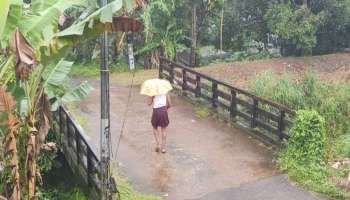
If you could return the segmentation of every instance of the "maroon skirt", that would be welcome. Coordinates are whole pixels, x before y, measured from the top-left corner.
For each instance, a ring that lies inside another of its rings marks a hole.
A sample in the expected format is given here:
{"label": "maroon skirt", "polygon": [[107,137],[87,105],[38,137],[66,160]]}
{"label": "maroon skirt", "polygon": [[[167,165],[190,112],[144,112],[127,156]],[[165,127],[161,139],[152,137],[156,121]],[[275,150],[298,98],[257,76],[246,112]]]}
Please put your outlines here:
{"label": "maroon skirt", "polygon": [[156,108],[153,109],[153,115],[152,113],[151,123],[152,125],[155,129],[159,127],[166,128],[169,124],[169,120],[167,111],[167,107],[165,105],[164,107]]}

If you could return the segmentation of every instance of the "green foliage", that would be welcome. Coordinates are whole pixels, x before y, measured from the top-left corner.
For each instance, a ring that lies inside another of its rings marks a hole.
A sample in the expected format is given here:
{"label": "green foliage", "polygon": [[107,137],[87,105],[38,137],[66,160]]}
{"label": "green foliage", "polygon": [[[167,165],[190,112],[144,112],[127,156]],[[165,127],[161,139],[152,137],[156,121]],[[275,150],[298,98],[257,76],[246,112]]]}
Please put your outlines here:
{"label": "green foliage", "polygon": [[198,105],[196,105],[194,109],[196,117],[201,118],[207,118],[211,114],[210,110],[206,107]]}
{"label": "green foliage", "polygon": [[290,178],[296,181],[308,189],[318,192],[323,193],[336,198],[344,198],[349,197],[349,193],[343,192],[330,182],[329,178],[332,174],[330,169],[325,165],[325,149],[326,143],[325,120],[315,111],[299,110],[296,115],[294,125],[290,131],[290,136],[286,148],[282,150],[279,156],[278,161],[279,166],[282,170],[287,172]]}
{"label": "green foliage", "polygon": [[43,200],[63,200],[61,199],[70,200],[88,200],[87,196],[78,188],[74,188],[68,191],[61,191],[57,189],[53,189],[45,190],[39,189],[38,193],[37,191],[38,199]]}
{"label": "green foliage", "polygon": [[0,2],[0,36],[2,35],[4,27],[7,17],[9,9],[10,1],[11,0],[4,0]]}
{"label": "green foliage", "polygon": [[114,177],[115,178],[117,183],[118,183],[118,189],[120,193],[120,199],[117,200],[161,200],[162,198],[155,196],[151,195],[147,195],[141,194],[135,191],[131,184],[124,178],[118,174],[115,174]]}
{"label": "green foliage", "polygon": [[293,81],[288,74],[284,74],[282,77],[270,71],[266,71],[252,79],[249,87],[252,92],[259,96],[267,97],[288,107],[295,109],[300,109],[304,107],[302,91],[298,87]]}
{"label": "green foliage", "polygon": [[257,53],[252,53],[248,51],[244,50],[246,51],[240,51],[234,52],[228,60],[228,61],[232,62],[233,61],[252,61],[256,60],[267,59],[271,57],[271,55],[266,51],[265,50]]}
{"label": "green foliage", "polygon": [[37,162],[39,170],[42,173],[46,173],[50,171],[54,166],[55,168],[55,159],[57,155],[57,153],[53,151],[44,151],[40,153],[37,159],[38,159]]}
{"label": "green foliage", "polygon": [[350,130],[349,114],[350,112],[350,86],[346,83],[331,83],[317,79],[317,76],[310,72],[305,74],[299,81],[293,80],[290,75],[286,74],[282,76],[277,75],[271,72],[266,72],[259,75],[250,82],[249,89],[259,96],[265,97],[280,103],[296,110],[301,109],[310,109],[315,110],[325,118],[326,124],[327,135],[330,139],[329,143],[341,135],[348,134]]}
{"label": "green foliage", "polygon": [[84,64],[75,64],[72,68],[72,70],[70,74],[73,76],[91,77],[96,77],[100,75],[100,69],[98,64],[96,63],[88,63]]}
{"label": "green foliage", "polygon": [[310,8],[313,13],[320,15],[320,23],[317,32],[317,45],[314,49],[314,53],[321,54],[330,53],[338,50],[343,48],[350,47],[348,42],[350,39],[349,32],[350,22],[350,18],[348,17],[350,14],[350,0],[323,0],[321,1],[314,1],[310,4]]}
{"label": "green foliage", "polygon": [[[59,200],[63,199],[72,200],[87,200],[88,198],[84,191],[85,191],[83,186],[79,184],[78,180],[72,172],[69,166],[62,153],[56,151],[54,160],[48,159],[46,165],[51,161],[51,166],[49,170],[42,173],[43,179],[43,185],[37,187],[37,191],[38,199],[49,200]],[[56,141],[56,135],[52,132],[48,134],[49,141]],[[40,163],[40,157],[39,160]]]}
{"label": "green foliage", "polygon": [[142,17],[145,27],[145,42],[140,49],[135,55],[151,51],[161,47],[163,48],[165,56],[174,59],[176,54],[176,50],[182,46],[181,41],[185,39],[183,28],[178,25],[175,18],[173,16],[174,11],[175,13],[176,8],[175,4],[170,4],[169,2],[162,0],[158,0],[154,1],[151,1],[147,7],[143,12]]}
{"label": "green foliage", "polygon": [[285,74],[281,76],[269,71],[259,75],[251,81],[249,88],[256,94],[270,99],[285,105],[295,110],[305,109],[298,112],[292,128],[290,132],[291,137],[286,148],[281,153],[279,157],[278,163],[282,170],[286,171],[291,178],[306,188],[318,192],[340,199],[349,198],[349,194],[342,191],[330,182],[330,177],[339,176],[327,164],[327,160],[335,158],[345,158],[350,156],[350,142],[349,138],[350,128],[349,118],[350,108],[350,85],[346,83],[332,83],[319,80],[316,75],[310,72],[306,73],[300,80],[293,80],[292,75]]}
{"label": "green foliage", "polygon": [[337,156],[341,158],[349,158],[350,156],[350,134],[346,134],[348,135],[343,135],[336,139],[336,141],[334,143],[334,151]]}
{"label": "green foliage", "polygon": [[308,8],[304,7],[296,9],[291,6],[291,4],[276,4],[269,9],[265,16],[265,19],[271,32],[277,34],[281,39],[290,44],[295,45],[297,49],[301,50],[307,53],[311,53],[313,48],[317,43],[316,34],[317,28],[317,24],[319,17],[311,12]]}
{"label": "green foliage", "polygon": [[[321,164],[325,157],[326,134],[325,131],[325,120],[315,111],[299,110],[296,115],[296,118],[294,122],[294,125],[290,131],[290,137],[288,141],[287,151],[283,152],[282,159],[291,160],[295,161],[294,165],[295,164],[299,164],[308,165],[311,163],[316,163]],[[290,163],[285,161],[286,160],[281,160],[281,166],[283,170],[288,170]]]}
{"label": "green foliage", "polygon": [[[100,67],[99,63],[91,62],[89,63],[79,64],[75,64],[72,68],[72,70],[70,74],[73,76],[92,77],[96,77],[100,75]],[[116,63],[112,63],[109,67],[111,73],[116,73],[129,72],[129,65],[127,60],[125,59],[127,58],[119,58]],[[135,68],[138,69],[142,68],[143,67],[137,64],[136,64]]]}

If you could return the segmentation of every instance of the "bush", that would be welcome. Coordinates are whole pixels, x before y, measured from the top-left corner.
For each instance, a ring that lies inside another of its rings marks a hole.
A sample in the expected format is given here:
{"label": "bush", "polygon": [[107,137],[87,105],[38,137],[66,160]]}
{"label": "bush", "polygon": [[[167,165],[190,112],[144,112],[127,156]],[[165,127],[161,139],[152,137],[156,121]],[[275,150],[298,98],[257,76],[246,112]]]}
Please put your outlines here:
{"label": "bush", "polygon": [[290,137],[288,141],[288,147],[282,154],[281,161],[281,165],[282,169],[286,170],[290,167],[293,167],[289,161],[291,161],[299,165],[308,165],[312,163],[320,164],[324,161],[325,157],[326,133],[325,135],[325,120],[315,111],[299,110],[297,114],[294,124],[290,131]]}
{"label": "bush", "polygon": [[290,137],[288,141],[287,146],[279,155],[278,162],[280,169],[288,173],[289,177],[308,189],[323,193],[336,198],[345,198],[348,194],[344,193],[328,180],[331,175],[332,175],[330,170],[325,163],[325,149],[326,143],[325,120],[315,111],[302,110],[298,111],[294,125],[290,131]]}

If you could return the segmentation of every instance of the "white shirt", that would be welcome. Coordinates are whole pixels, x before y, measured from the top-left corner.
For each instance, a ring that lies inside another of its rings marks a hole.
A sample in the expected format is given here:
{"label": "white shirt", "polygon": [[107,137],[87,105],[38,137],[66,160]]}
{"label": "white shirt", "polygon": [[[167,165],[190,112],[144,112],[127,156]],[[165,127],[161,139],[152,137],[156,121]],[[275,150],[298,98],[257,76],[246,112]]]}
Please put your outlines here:
{"label": "white shirt", "polygon": [[167,105],[167,99],[166,95],[156,95],[158,96],[154,96],[153,101],[153,108],[158,108],[163,107]]}

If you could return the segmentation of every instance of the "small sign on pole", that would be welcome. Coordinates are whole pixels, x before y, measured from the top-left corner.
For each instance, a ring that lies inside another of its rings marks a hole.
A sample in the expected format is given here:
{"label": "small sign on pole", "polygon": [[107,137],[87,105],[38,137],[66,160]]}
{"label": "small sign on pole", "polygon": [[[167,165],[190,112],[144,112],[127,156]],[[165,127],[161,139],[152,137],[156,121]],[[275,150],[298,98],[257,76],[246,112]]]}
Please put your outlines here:
{"label": "small sign on pole", "polygon": [[129,68],[131,71],[135,69],[135,62],[133,50],[133,37],[132,33],[129,33],[127,37],[128,47],[128,52],[129,64]]}

